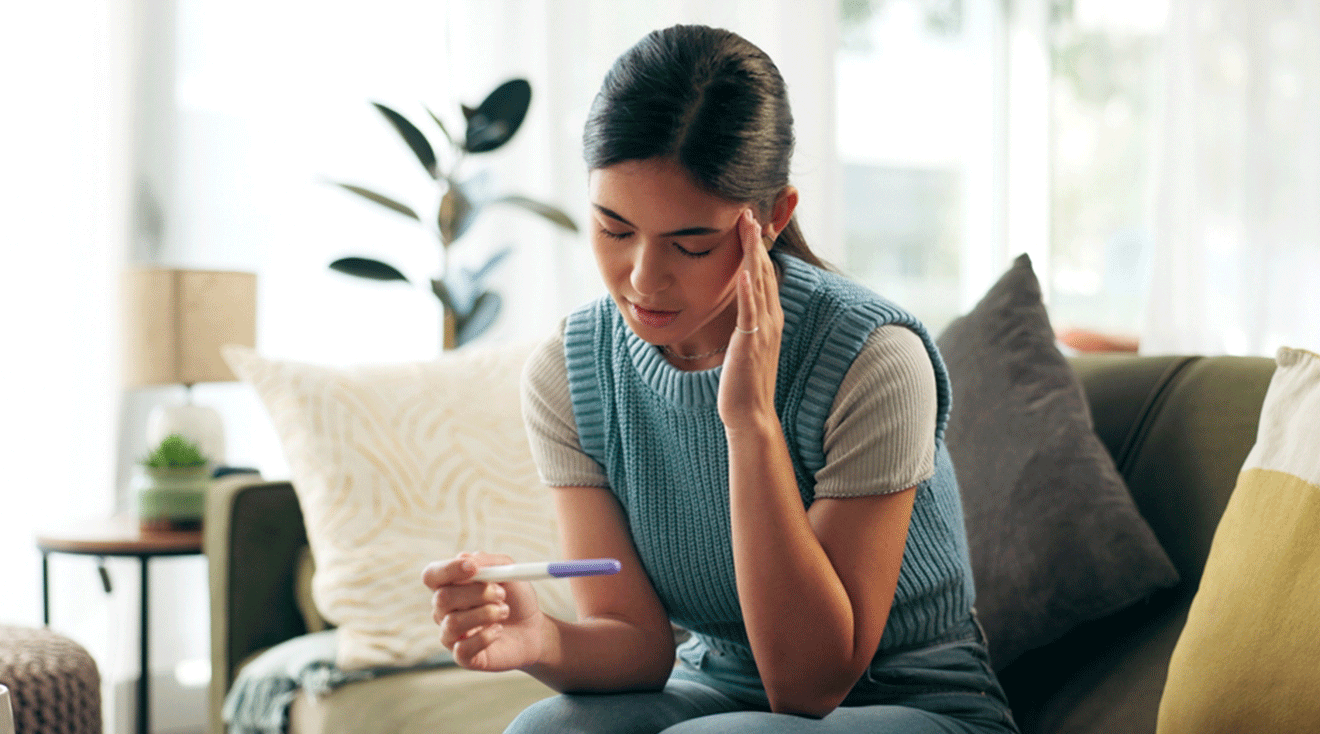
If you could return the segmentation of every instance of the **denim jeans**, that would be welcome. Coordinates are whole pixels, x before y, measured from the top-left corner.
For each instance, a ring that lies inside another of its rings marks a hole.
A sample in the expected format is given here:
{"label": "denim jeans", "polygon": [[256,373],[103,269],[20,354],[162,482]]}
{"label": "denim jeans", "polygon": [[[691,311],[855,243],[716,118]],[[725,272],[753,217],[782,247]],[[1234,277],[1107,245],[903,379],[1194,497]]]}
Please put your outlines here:
{"label": "denim jeans", "polygon": [[694,637],[679,647],[679,664],[661,692],[562,695],[543,700],[525,710],[506,730],[506,734],[574,733],[589,734],[725,734],[736,731],[764,734],[900,733],[1014,734],[1018,733],[1002,690],[990,666],[983,635],[974,618],[941,643],[889,653],[875,660],[840,706],[821,720],[770,712],[767,698],[754,665],[736,656],[717,653]]}

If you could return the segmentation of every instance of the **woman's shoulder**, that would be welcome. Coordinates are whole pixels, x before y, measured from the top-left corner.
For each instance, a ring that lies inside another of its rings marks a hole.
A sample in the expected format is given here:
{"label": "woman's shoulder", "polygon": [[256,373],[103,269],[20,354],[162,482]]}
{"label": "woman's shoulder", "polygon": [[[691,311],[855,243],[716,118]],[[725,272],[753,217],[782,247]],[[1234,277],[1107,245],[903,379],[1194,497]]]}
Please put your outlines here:
{"label": "woman's shoulder", "polygon": [[871,331],[846,374],[839,391],[839,399],[846,402],[851,394],[855,399],[857,393],[872,394],[878,391],[895,391],[907,397],[907,401],[914,405],[934,404],[936,384],[931,357],[923,339],[910,328],[902,325],[888,324],[877,327]]}
{"label": "woman's shoulder", "polygon": [[524,365],[522,379],[524,392],[531,392],[543,394],[548,390],[555,390],[562,386],[567,387],[567,378],[564,351],[564,335],[565,321],[561,321],[556,328],[532,349]]}
{"label": "woman's shoulder", "polygon": [[932,363],[921,338],[910,329],[896,324],[874,328],[842,381],[824,425],[821,442],[827,462],[817,474],[816,497],[849,497],[890,493],[916,485],[934,474],[936,411],[936,385]]}
{"label": "woman's shoulder", "polygon": [[888,323],[876,327],[871,331],[858,355],[858,359],[863,359],[873,362],[893,362],[928,367],[931,363],[930,356],[925,341],[914,329],[907,325],[894,323]]}

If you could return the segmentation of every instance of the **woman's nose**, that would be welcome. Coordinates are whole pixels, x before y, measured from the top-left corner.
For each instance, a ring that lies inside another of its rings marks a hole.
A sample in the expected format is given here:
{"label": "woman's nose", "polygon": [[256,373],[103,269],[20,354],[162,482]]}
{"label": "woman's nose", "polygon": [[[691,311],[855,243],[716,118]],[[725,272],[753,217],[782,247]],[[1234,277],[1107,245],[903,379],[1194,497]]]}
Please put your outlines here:
{"label": "woman's nose", "polygon": [[671,277],[662,245],[657,242],[646,241],[635,251],[631,279],[632,286],[640,295],[651,295],[662,291],[668,286]]}

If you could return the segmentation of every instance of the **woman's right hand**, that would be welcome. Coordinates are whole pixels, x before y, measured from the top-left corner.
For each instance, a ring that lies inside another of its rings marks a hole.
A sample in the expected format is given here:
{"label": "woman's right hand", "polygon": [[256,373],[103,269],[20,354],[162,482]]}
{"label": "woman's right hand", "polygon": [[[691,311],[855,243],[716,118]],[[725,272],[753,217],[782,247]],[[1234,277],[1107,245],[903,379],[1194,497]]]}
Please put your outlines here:
{"label": "woman's right hand", "polygon": [[456,663],[465,668],[486,671],[500,671],[526,667],[538,661],[541,651],[543,617],[533,588],[526,582],[483,582],[470,580],[479,567],[511,563],[508,556],[480,553],[462,553],[450,560],[433,562],[423,569],[422,582],[432,590],[433,619],[439,625],[441,643],[453,653]]}

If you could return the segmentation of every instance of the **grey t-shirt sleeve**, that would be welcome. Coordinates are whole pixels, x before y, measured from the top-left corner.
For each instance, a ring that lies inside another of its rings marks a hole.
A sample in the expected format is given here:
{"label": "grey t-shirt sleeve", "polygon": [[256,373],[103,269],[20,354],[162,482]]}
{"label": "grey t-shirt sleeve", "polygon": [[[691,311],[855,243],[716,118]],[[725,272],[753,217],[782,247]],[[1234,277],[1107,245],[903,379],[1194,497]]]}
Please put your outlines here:
{"label": "grey t-shirt sleeve", "polygon": [[825,423],[823,440],[826,463],[816,474],[815,496],[837,498],[893,493],[916,485],[934,475],[935,434],[937,399],[934,370],[922,339],[906,327],[889,325],[877,328],[870,336],[843,379]]}
{"label": "grey t-shirt sleeve", "polygon": [[521,380],[523,416],[533,458],[542,482],[548,486],[585,486],[608,487],[609,483],[602,467],[583,450],[579,440],[572,408],[564,352],[562,326],[553,335],[532,351],[524,367]]}

